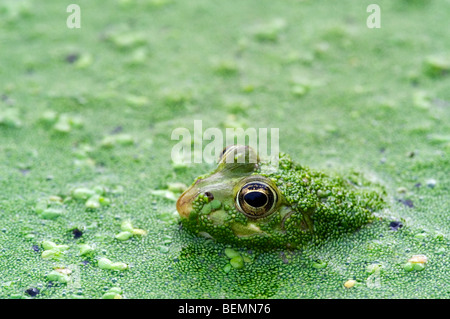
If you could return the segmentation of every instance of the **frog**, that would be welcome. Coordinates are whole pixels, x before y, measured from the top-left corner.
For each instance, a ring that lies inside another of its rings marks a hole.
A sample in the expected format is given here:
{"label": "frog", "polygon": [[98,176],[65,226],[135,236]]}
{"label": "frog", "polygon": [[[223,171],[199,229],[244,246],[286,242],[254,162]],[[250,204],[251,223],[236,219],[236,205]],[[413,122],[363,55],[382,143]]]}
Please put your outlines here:
{"label": "frog", "polygon": [[288,154],[281,152],[276,160],[261,160],[253,148],[247,145],[230,145],[223,150],[218,160],[217,166],[212,172],[199,176],[179,197],[176,204],[182,227],[195,236],[207,238],[230,245],[264,249],[298,249],[312,243],[318,243],[355,232],[368,225],[378,218],[376,213],[386,207],[385,192],[382,187],[356,171],[352,171],[345,175],[311,168],[293,161]]}

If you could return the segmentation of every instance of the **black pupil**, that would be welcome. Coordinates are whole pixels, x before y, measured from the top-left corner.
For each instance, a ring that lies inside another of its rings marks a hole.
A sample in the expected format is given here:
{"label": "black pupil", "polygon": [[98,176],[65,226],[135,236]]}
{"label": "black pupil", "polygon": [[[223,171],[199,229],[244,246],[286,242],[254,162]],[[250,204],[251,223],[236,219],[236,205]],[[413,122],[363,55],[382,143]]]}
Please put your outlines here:
{"label": "black pupil", "polygon": [[267,203],[268,199],[267,195],[261,192],[257,191],[252,191],[254,192],[250,192],[244,195],[244,199],[247,204],[253,207],[261,207],[265,205]]}

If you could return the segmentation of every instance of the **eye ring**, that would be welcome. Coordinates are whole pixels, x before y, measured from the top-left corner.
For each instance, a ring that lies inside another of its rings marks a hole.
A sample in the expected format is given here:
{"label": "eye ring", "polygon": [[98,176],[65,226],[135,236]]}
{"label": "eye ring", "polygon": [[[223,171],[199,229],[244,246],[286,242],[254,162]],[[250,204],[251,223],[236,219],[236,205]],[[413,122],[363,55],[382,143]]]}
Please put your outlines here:
{"label": "eye ring", "polygon": [[274,212],[277,206],[279,197],[275,188],[276,186],[266,179],[258,177],[255,178],[247,179],[242,185],[237,192],[235,200],[235,205],[238,211],[250,218],[256,219],[265,217]]}

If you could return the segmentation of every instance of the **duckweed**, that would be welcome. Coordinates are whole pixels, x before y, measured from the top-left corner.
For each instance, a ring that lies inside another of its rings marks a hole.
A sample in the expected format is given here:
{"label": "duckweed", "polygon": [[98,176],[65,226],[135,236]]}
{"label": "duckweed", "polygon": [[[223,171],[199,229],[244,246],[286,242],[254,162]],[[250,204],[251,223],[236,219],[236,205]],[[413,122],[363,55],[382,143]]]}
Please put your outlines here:
{"label": "duckweed", "polygon": [[98,260],[98,267],[102,269],[113,270],[122,271],[128,268],[128,266],[126,263],[120,262],[113,262],[110,260],[104,257],[103,257]]}
{"label": "duckweed", "polygon": [[226,248],[224,251],[226,256],[231,259],[235,257],[240,256],[240,253],[239,252],[235,250],[230,248]]}
{"label": "duckweed", "polygon": [[229,263],[227,264],[223,267],[223,270],[225,273],[229,273],[231,271],[232,265]]}
{"label": "duckweed", "polygon": [[49,273],[48,273],[46,277],[48,281],[55,281],[65,284],[69,283],[71,280],[69,274],[65,273],[55,270],[54,270]]}
{"label": "duckweed", "polygon": [[85,244],[81,244],[79,245],[78,245],[81,257],[82,256],[84,256],[93,254],[95,250],[91,245]]}
{"label": "duckweed", "polygon": [[44,219],[55,219],[63,215],[63,210],[54,208],[46,208],[48,209],[44,209],[39,215]]}
{"label": "duckweed", "polygon": [[233,268],[238,269],[240,269],[244,267],[244,261],[242,257],[242,256],[238,255],[240,256],[236,256],[230,259],[230,264]]}
{"label": "duckweed", "polygon": [[132,145],[136,142],[135,141],[132,135],[123,133],[120,134],[112,135],[104,137],[104,138],[101,143],[102,146],[105,147],[109,148],[122,145],[123,146]]}
{"label": "duckweed", "polygon": [[348,280],[344,283],[344,287],[348,289],[349,289],[354,287],[356,283],[356,280]]}
{"label": "duckweed", "polygon": [[53,130],[60,133],[67,133],[71,132],[73,128],[79,128],[83,125],[83,121],[80,117],[76,116],[72,116],[67,114],[60,114],[53,126]]}
{"label": "duckweed", "polygon": [[126,231],[122,231],[124,232],[121,232],[114,237],[116,238],[123,241],[127,240],[133,236],[133,233]]}
{"label": "duckweed", "polygon": [[17,128],[22,126],[22,122],[20,118],[19,112],[17,108],[7,108],[5,109],[1,109],[0,112],[0,127],[3,126]]}
{"label": "duckweed", "polygon": [[93,209],[97,209],[101,207],[101,201],[100,203],[101,198],[102,197],[98,195],[94,195],[89,198],[88,199],[85,203],[85,207],[88,208]]}
{"label": "duckweed", "polygon": [[313,268],[318,269],[322,269],[327,267],[327,263],[324,261],[317,261],[313,263]]}
{"label": "duckweed", "polygon": [[87,68],[92,65],[92,64],[94,61],[94,57],[89,53],[84,53],[79,56],[79,58],[75,61],[74,65],[76,68],[83,69]]}
{"label": "duckweed", "polygon": [[110,289],[104,294],[103,293],[102,299],[122,299],[122,294],[121,296],[122,290],[118,287],[114,287]]}
{"label": "duckweed", "polygon": [[287,24],[286,20],[280,18],[276,18],[267,23],[258,25],[254,27],[253,34],[255,38],[259,41],[263,42],[267,41],[272,42],[277,41],[282,31],[286,28]]}
{"label": "duckweed", "polygon": [[64,244],[59,245],[51,241],[43,241],[41,245],[44,250],[42,253],[42,257],[45,258],[55,258],[59,257],[62,253],[68,249],[70,247],[67,245],[62,245]]}
{"label": "duckweed", "polygon": [[424,62],[425,68],[425,72],[430,75],[433,76],[441,76],[445,75],[450,72],[450,57],[442,55],[434,55],[426,58]]}
{"label": "duckweed", "polygon": [[72,197],[76,199],[85,200],[86,200],[95,194],[95,192],[94,190],[82,187],[78,188],[75,188],[71,193]]}
{"label": "duckweed", "polygon": [[421,271],[425,269],[425,264],[420,263],[416,263],[408,262],[404,264],[404,270],[408,271],[406,272],[417,271]]}
{"label": "duckweed", "polygon": [[173,182],[175,183],[168,183],[168,190],[175,193],[180,193],[184,192],[187,188],[187,186],[183,183],[177,182]]}
{"label": "duckweed", "polygon": [[153,190],[152,189],[151,194],[156,196],[158,197],[162,197],[168,199],[172,201],[176,201],[178,197],[175,195],[173,191],[167,190]]}
{"label": "duckweed", "polygon": [[123,241],[130,239],[132,236],[136,235],[140,236],[144,236],[148,233],[146,231],[142,229],[134,228],[130,221],[126,220],[121,223],[121,228],[122,232],[121,232],[114,237],[116,238]]}

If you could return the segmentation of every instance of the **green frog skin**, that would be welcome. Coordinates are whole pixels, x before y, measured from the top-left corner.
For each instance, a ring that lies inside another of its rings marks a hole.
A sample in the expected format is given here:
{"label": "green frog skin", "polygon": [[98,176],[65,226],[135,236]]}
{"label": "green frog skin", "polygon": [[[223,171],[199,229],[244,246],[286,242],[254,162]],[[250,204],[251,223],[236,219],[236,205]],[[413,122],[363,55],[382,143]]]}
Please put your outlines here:
{"label": "green frog skin", "polygon": [[345,177],[326,174],[294,163],[288,155],[280,153],[278,165],[260,161],[253,149],[247,146],[232,145],[226,148],[219,160],[217,168],[211,173],[197,178],[194,182],[180,197],[177,202],[177,209],[181,217],[183,228],[195,234],[233,245],[270,249],[275,248],[293,249],[302,247],[309,243],[338,237],[355,231],[374,220],[374,213],[386,206],[380,188],[373,185],[356,173],[352,173]]}

